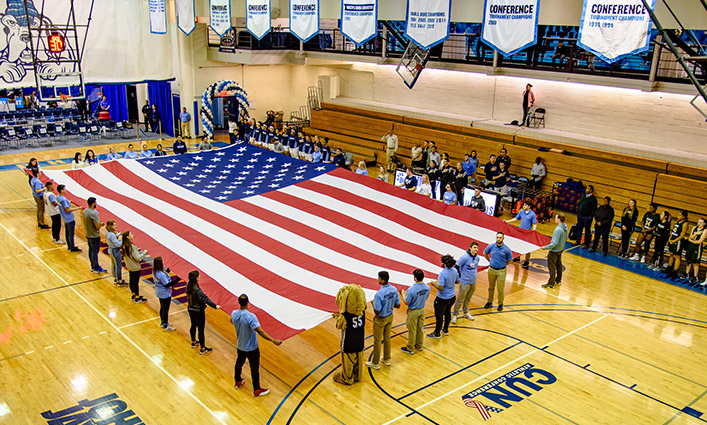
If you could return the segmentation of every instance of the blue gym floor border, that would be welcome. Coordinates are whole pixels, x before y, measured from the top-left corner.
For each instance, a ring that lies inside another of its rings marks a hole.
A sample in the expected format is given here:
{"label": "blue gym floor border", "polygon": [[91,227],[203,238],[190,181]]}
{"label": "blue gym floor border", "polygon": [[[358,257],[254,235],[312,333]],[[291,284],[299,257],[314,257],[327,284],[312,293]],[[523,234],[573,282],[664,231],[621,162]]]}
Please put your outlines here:
{"label": "blue gym floor border", "polygon": [[[416,414],[433,424],[438,424],[400,401],[405,397],[436,384],[462,371],[479,364],[521,343],[550,355],[617,385],[663,405],[676,411],[676,415],[683,413],[703,422],[707,423],[702,417],[703,413],[688,406],[680,408],[658,398],[636,389],[636,384],[628,385],[589,369],[589,365],[580,365],[568,359],[548,351],[546,347],[539,347],[514,336],[496,331],[466,326],[451,326],[455,329],[468,329],[497,334],[518,341],[514,344],[490,355],[485,358],[413,391],[397,399],[384,390],[376,380],[370,368],[369,375],[374,383],[381,392],[394,401],[411,411],[407,416]],[[707,329],[707,321],[672,315],[641,310],[612,307],[586,306],[574,304],[520,304],[507,307],[588,307],[606,309],[606,314],[630,316],[675,323]],[[266,424],[271,424],[286,401],[312,374],[339,355],[340,351],[330,356],[309,372],[295,384],[280,402]],[[492,312],[476,313],[477,316],[492,314],[502,314],[541,311],[574,312],[598,313],[594,310],[585,310],[574,308],[524,308],[526,309],[512,310],[508,309],[503,312]],[[336,365],[313,385],[299,402],[290,415],[286,423],[290,424],[303,404],[319,385],[323,382],[335,371],[341,367]],[[391,339],[407,333],[406,330],[391,335]],[[395,329],[407,324],[402,323],[393,327]],[[369,350],[373,345],[368,345],[363,351]],[[370,340],[373,335],[369,335],[365,340]],[[426,320],[434,317],[427,316]],[[429,323],[426,328],[432,327]]]}
{"label": "blue gym floor border", "polygon": [[623,258],[610,254],[605,257],[599,250],[590,254],[589,249],[582,249],[580,245],[574,246],[569,242],[567,242],[565,252],[598,262],[610,266],[637,274],[652,279],[688,290],[702,294],[707,294],[707,286],[689,286],[687,280],[668,279],[661,277],[662,272],[649,269],[650,263],[642,263]]}

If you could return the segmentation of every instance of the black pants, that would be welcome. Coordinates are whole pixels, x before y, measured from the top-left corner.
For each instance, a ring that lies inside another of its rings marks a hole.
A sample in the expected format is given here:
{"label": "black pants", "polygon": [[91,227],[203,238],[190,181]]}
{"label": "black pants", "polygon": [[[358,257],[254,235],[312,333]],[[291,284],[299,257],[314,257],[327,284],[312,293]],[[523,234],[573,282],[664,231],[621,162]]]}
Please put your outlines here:
{"label": "black pants", "polygon": [[592,249],[596,250],[598,246],[599,239],[601,238],[602,242],[602,251],[604,254],[608,254],[609,242],[609,236],[610,230],[612,223],[607,223],[603,225],[595,225],[594,240],[592,245]]}
{"label": "black pants", "polygon": [[664,257],[664,250],[667,243],[667,238],[655,238],[654,247],[654,253],[651,262],[654,263],[659,260],[659,266],[662,265]]}
{"label": "black pants", "polygon": [[98,254],[100,250],[100,237],[95,238],[87,237],[87,239],[89,250],[88,255],[90,262],[91,270],[100,270],[100,265],[98,259]]}
{"label": "black pants", "polygon": [[530,108],[528,105],[523,104],[523,119],[521,123],[521,126],[525,125],[529,126],[530,124],[530,116],[529,112]]}
{"label": "black pants", "polygon": [[205,342],[205,313],[203,310],[199,311],[188,310],[189,315],[191,323],[190,332],[191,340],[192,342],[196,341],[197,331],[198,329],[198,341],[201,347],[202,348],[206,347]]}
{"label": "black pants", "polygon": [[56,214],[51,216],[50,217],[52,224],[51,223],[53,241],[54,240],[60,240],[61,223],[62,223],[60,214]]}
{"label": "black pants", "polygon": [[589,245],[591,241],[591,226],[593,218],[590,216],[584,216],[577,214],[577,236],[576,243],[579,244],[582,239],[582,233],[584,233],[584,245]]}
{"label": "black pants", "polygon": [[139,296],[139,282],[141,275],[141,270],[136,270],[138,271],[129,271],[129,286],[134,298]]}
{"label": "black pants", "polygon": [[160,312],[159,312],[161,320],[161,324],[166,327],[168,324],[170,304],[171,304],[171,297],[166,297],[168,298],[159,298],[160,306]]}
{"label": "black pants", "polygon": [[542,183],[542,179],[537,181],[531,179],[528,183],[528,188],[530,189],[534,189],[539,190],[541,187]]}
{"label": "black pants", "polygon": [[547,258],[549,275],[550,275],[549,279],[547,283],[553,285],[556,283],[561,283],[563,268],[561,257],[563,251],[555,252],[549,251]]}
{"label": "black pants", "polygon": [[622,227],[621,232],[622,237],[621,240],[621,253],[624,254],[628,253],[631,236],[633,232],[634,228],[628,228],[625,231]]}
{"label": "black pants", "polygon": [[436,296],[434,303],[434,309],[436,322],[435,327],[435,334],[439,335],[441,331],[448,332],[449,325],[451,321],[451,311],[454,304],[456,300],[456,296],[449,299],[442,299]]}
{"label": "black pants", "polygon": [[260,389],[259,374],[259,360],[260,358],[259,347],[251,351],[243,351],[239,349],[237,351],[237,359],[235,365],[234,375],[236,382],[240,381],[242,379],[241,375],[243,366],[247,358],[248,362],[249,361],[254,391]]}

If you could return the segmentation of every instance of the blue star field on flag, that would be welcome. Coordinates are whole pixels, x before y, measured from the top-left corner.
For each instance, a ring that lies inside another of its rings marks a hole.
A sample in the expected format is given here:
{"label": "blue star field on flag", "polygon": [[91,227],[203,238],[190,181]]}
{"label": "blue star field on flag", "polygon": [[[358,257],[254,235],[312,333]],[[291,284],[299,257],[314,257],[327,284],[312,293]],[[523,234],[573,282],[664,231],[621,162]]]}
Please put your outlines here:
{"label": "blue star field on flag", "polygon": [[283,188],[328,172],[336,168],[335,165],[323,163],[311,163],[250,145],[240,144],[216,150],[195,152],[179,155],[148,158],[137,160],[161,176],[194,192],[219,202],[227,202]]}

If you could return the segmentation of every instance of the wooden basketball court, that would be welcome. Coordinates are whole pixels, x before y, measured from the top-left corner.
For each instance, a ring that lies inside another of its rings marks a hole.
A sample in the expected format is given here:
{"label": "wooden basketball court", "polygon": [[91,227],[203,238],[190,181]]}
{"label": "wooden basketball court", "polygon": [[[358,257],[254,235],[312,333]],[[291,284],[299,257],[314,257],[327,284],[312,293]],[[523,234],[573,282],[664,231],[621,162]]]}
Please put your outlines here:
{"label": "wooden basketball court", "polygon": [[[485,310],[487,275],[482,271],[472,303],[476,321],[459,320],[441,340],[426,339],[424,351],[411,356],[399,351],[407,339],[404,310],[395,311],[392,364],[377,371],[366,371],[363,381],[351,387],[339,386],[330,377],[339,366],[339,334],[332,321],[287,340],[279,348],[261,339],[261,381],[272,393],[264,398],[254,398],[247,366],[245,388],[234,389],[235,334],[226,312],[207,311],[207,342],[215,351],[206,357],[189,347],[189,319],[184,305],[172,304],[170,314],[177,332],[161,332],[157,312],[159,304],[150,285],[143,281],[141,291],[150,301],[146,304],[132,304],[128,289],[114,286],[110,275],[90,273],[84,241],[76,239],[85,252],[76,255],[53,243],[48,230],[37,230],[34,205],[25,176],[17,170],[0,172],[0,247],[0,291],[0,424],[67,424],[71,415],[97,418],[122,417],[125,423],[166,424],[234,424],[238,423],[309,424],[440,424],[484,422],[480,410],[463,402],[466,395],[488,406],[489,423],[525,424],[598,423],[641,424],[695,424],[707,422],[707,298],[701,294],[565,252],[565,276],[559,289],[545,290],[539,286],[547,281],[543,252],[534,253],[530,270],[522,270],[517,262],[509,267],[504,311]],[[31,155],[41,160],[70,156],[74,149],[0,156],[0,164],[25,164]],[[433,324],[432,296],[427,305],[427,325]],[[554,226],[542,224],[539,230],[550,235]],[[100,263],[109,269],[109,258],[101,254]],[[367,338],[367,356],[371,351],[372,337]],[[103,155],[106,146],[94,147]],[[374,316],[369,305],[368,322]]]}

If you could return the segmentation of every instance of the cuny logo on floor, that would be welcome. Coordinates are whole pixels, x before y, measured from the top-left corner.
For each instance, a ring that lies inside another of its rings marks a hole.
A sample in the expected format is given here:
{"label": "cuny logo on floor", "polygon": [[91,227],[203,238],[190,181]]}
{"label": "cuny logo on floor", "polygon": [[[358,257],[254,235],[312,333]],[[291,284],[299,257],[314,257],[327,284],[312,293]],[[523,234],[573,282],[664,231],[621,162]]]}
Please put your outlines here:
{"label": "cuny logo on floor", "polygon": [[[463,403],[469,407],[477,409],[484,420],[491,419],[491,413],[501,413],[515,404],[534,394],[527,389],[537,392],[541,390],[546,386],[556,382],[557,378],[550,372],[537,368],[530,363],[526,364],[505,374],[478,388],[462,396]],[[476,397],[485,398],[480,400]]]}

